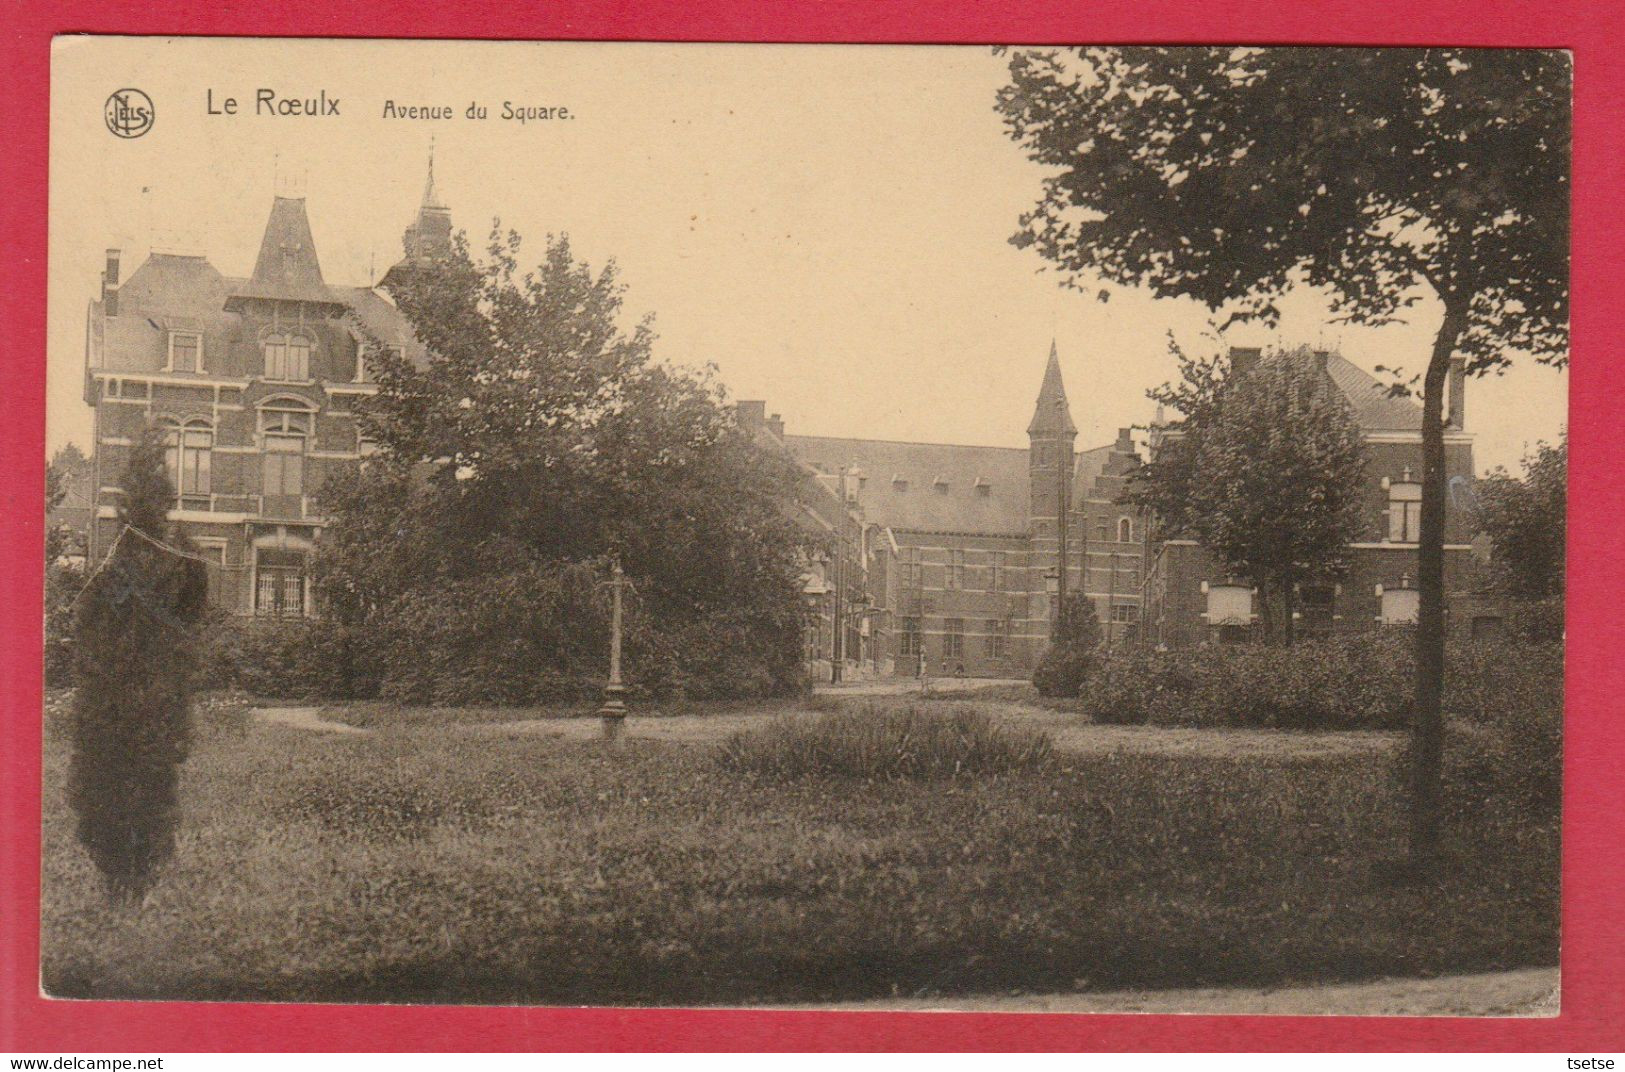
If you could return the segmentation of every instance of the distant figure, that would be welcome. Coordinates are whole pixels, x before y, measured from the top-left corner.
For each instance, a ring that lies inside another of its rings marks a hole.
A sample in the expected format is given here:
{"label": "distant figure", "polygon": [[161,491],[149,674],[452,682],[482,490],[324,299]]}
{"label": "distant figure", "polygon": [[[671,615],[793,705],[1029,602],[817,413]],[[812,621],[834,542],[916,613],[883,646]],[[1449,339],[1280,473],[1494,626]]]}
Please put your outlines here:
{"label": "distant figure", "polygon": [[953,676],[957,678],[965,678],[965,669],[963,663],[957,663],[955,667],[954,674]]}

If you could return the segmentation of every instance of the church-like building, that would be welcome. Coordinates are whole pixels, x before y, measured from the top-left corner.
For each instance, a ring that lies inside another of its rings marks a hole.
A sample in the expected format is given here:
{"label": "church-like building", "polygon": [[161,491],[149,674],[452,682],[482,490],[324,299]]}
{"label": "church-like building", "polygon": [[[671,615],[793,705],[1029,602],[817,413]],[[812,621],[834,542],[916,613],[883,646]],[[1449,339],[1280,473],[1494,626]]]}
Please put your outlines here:
{"label": "church-like building", "polygon": [[1050,639],[1061,582],[1061,518],[1065,514],[1065,589],[1088,594],[1110,643],[1130,643],[1139,632],[1145,533],[1141,514],[1116,502],[1125,478],[1140,461],[1127,428],[1112,443],[1079,451],[1058,355],[1052,346],[1027,434],[1027,449],[786,434],[782,421],[759,402],[738,403],[741,421],[780,444],[822,481],[855,519],[845,527],[860,541],[844,562],[815,563],[808,589],[821,623],[808,650],[809,663],[845,662],[847,672],[1020,677],[1029,675]]}
{"label": "church-like building", "polygon": [[[329,472],[358,463],[372,451],[353,416],[356,402],[377,390],[368,373],[368,357],[379,345],[413,355],[420,347],[407,320],[378,287],[328,283],[322,273],[303,198],[276,196],[273,200],[256,261],[248,277],[224,276],[201,252],[156,250],[124,278],[120,250],[108,249],[99,297],[87,312],[85,399],[94,411],[94,508],[89,559],[99,561],[116,537],[117,482],[135,438],[150,424],[166,430],[168,471],[176,496],[172,514],[210,562],[211,599],[231,611],[268,617],[305,617],[313,610],[308,564],[325,523],[314,497]],[[421,207],[405,234],[406,259],[390,271],[405,271],[451,237],[450,214],[435,195],[432,164]]]}

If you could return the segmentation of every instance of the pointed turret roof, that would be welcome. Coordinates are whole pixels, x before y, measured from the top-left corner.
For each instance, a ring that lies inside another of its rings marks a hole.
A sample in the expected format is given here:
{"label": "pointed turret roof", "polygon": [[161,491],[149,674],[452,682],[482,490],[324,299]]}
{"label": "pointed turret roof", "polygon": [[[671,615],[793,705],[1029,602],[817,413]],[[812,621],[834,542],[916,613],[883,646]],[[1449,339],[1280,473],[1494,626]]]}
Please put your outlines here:
{"label": "pointed turret roof", "polygon": [[241,286],[233,290],[233,297],[324,302],[335,302],[324,283],[306,211],[304,198],[275,196],[252,276]]}
{"label": "pointed turret roof", "polygon": [[433,148],[431,144],[426,182],[421,203],[416,217],[403,233],[403,258],[386,273],[378,285],[385,288],[401,283],[407,274],[448,253],[452,247],[452,224],[449,208],[440,201],[435,185]]}
{"label": "pointed turret roof", "polygon": [[1071,416],[1063,382],[1056,346],[1053,339],[1034,415],[1028,429],[1028,435],[1044,434],[1077,435],[1077,430]]}
{"label": "pointed turret roof", "polygon": [[251,280],[263,286],[320,287],[324,284],[303,198],[280,197],[275,197]]}
{"label": "pointed turret roof", "polygon": [[445,210],[447,206],[440,202],[435,188],[434,171],[434,146],[431,140],[428,162],[427,177],[421,205],[421,212],[434,209]]}

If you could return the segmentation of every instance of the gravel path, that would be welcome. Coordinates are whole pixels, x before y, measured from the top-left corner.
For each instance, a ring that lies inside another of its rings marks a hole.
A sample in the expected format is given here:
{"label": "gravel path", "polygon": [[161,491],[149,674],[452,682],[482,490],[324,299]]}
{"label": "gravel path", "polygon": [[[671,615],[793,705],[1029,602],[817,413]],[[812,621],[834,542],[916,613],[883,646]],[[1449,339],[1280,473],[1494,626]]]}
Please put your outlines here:
{"label": "gravel path", "polygon": [[1551,1017],[1560,1014],[1558,968],[1532,968],[1502,972],[1446,976],[1430,979],[1386,979],[1365,983],[1269,988],[1217,988],[1034,995],[1008,995],[942,999],[911,999],[846,1003],[828,1007],[855,1010],[1014,1012],[1039,1013],[1130,1013],[1244,1015],[1461,1016],[1514,1016]]}
{"label": "gravel path", "polygon": [[[979,701],[965,700],[1008,722],[1046,731],[1053,738],[1059,751],[1092,756],[1117,752],[1243,757],[1309,757],[1386,753],[1399,746],[1400,735],[1364,732],[1310,732],[1239,729],[1193,729],[1135,726],[1106,726],[1081,723],[1077,715],[1009,701]],[[767,717],[816,718],[822,713],[811,709],[796,709],[768,715],[746,711],[720,714],[659,717],[629,715],[624,728],[624,738],[697,743],[717,742],[735,731],[762,724]],[[538,735],[565,740],[595,740],[601,735],[600,723],[596,716],[465,725],[458,728],[469,733]]]}
{"label": "gravel path", "polygon": [[275,708],[252,708],[249,714],[257,722],[281,725],[310,731],[345,734],[365,734],[367,730],[340,722],[319,718],[319,707],[279,707]]}

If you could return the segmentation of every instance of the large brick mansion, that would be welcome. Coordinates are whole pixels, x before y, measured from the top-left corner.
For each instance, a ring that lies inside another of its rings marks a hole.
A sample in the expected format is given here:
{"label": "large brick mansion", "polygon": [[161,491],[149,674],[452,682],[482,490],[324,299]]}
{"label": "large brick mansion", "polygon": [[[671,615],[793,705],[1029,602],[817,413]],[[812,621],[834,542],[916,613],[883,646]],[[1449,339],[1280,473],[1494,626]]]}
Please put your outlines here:
{"label": "large brick mansion", "polygon": [[[419,347],[405,316],[375,287],[331,284],[323,277],[303,198],[275,197],[250,276],[226,277],[200,253],[155,251],[124,279],[119,250],[108,250],[99,296],[87,314],[85,400],[94,408],[94,514],[89,541],[92,562],[105,554],[115,535],[119,477],[134,439],[150,424],[168,431],[168,471],[177,495],[172,515],[210,560],[211,599],[236,613],[273,617],[307,617],[313,604],[307,567],[324,523],[313,498],[331,470],[356,464],[371,451],[354,418],[355,401],[376,391],[367,369],[369,349],[380,344],[410,353]],[[432,165],[420,212],[406,233],[407,267],[434,241],[450,240],[450,217],[434,193]]]}

